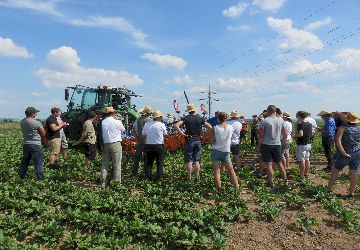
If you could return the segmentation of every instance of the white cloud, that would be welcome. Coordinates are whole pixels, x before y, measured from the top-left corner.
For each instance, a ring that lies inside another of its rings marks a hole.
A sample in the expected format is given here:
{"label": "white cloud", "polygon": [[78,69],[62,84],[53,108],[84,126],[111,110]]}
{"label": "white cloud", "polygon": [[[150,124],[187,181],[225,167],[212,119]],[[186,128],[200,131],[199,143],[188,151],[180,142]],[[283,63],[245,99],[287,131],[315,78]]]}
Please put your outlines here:
{"label": "white cloud", "polygon": [[168,55],[162,55],[155,53],[147,53],[142,55],[142,58],[145,59],[150,60],[148,61],[154,62],[164,68],[171,67],[173,67],[178,70],[182,70],[187,66],[187,62],[183,59],[178,57],[167,54]]}
{"label": "white cloud", "polygon": [[263,10],[268,11],[275,11],[282,7],[286,0],[254,0],[252,3],[252,5],[256,6]]}
{"label": "white cloud", "polygon": [[332,19],[330,17],[326,17],[326,18],[309,24],[304,27],[305,30],[311,31],[317,29],[321,27],[329,24],[332,23]]}
{"label": "white cloud", "polygon": [[291,19],[276,19],[272,17],[267,17],[267,24],[273,29],[279,33],[287,39],[278,46],[281,48],[292,48],[313,49],[319,49],[324,47],[322,41],[314,34],[308,31],[298,29],[294,28]]}
{"label": "white cloud", "polygon": [[185,84],[189,84],[193,82],[193,81],[192,77],[188,75],[183,75],[185,76],[176,76],[172,79],[171,83],[172,82],[180,84],[184,83]]}
{"label": "white cloud", "polygon": [[219,87],[228,88],[239,88],[245,86],[247,83],[247,79],[243,79],[239,77],[233,77],[231,78],[226,79],[220,78],[218,79],[218,83]]}
{"label": "white cloud", "polygon": [[112,86],[135,86],[140,85],[144,82],[138,75],[123,71],[117,71],[98,68],[85,68],[80,65],[80,59],[77,53],[77,51],[70,47],[63,46],[61,47],[50,51],[47,55],[46,66],[34,72],[39,76],[46,87],[61,87],[78,84],[96,86],[100,84],[108,84]]}
{"label": "white cloud", "polygon": [[0,37],[0,57],[20,57],[27,58],[32,57],[32,54],[28,52],[28,50],[24,47],[18,45],[11,40],[13,39],[8,38],[4,38]]}
{"label": "white cloud", "polygon": [[47,96],[47,93],[43,92],[31,92],[30,94],[33,96],[38,97],[42,97]]}
{"label": "white cloud", "polygon": [[54,16],[61,17],[62,15],[56,8],[55,2],[53,1],[45,1],[45,2],[29,0],[1,0],[0,2],[0,6],[11,8],[14,8],[27,9]]}
{"label": "white cloud", "polygon": [[229,26],[226,28],[230,31],[245,31],[250,29],[251,27],[248,25],[240,25],[236,26]]}
{"label": "white cloud", "polygon": [[134,44],[142,48],[153,49],[153,47],[146,39],[148,35],[144,33],[133,25],[123,17],[114,17],[92,16],[85,19],[74,19],[68,16],[62,14],[57,8],[56,3],[59,1],[48,1],[42,2],[31,0],[0,0],[0,6],[11,8],[26,9],[32,10],[37,12],[46,14],[50,16],[57,17],[56,20],[74,26],[95,27],[112,29],[117,31],[123,33],[130,35]]}
{"label": "white cloud", "polygon": [[125,19],[121,17],[111,17],[93,16],[88,18],[84,20],[78,19],[69,20],[68,22],[73,25],[77,26],[98,27],[108,28],[116,30],[120,32],[127,33],[133,38],[135,44],[143,48],[152,49],[152,47],[146,40],[148,35],[144,33],[140,30],[136,28],[130,23]]}
{"label": "white cloud", "polygon": [[336,57],[340,59],[341,60],[341,64],[349,68],[360,68],[360,49],[346,48],[341,50],[340,50],[336,53]]}
{"label": "white cloud", "polygon": [[228,9],[223,10],[222,14],[224,15],[222,16],[230,17],[234,18],[239,16],[240,15],[245,11],[249,4],[244,2],[239,2],[237,5],[229,7]]}
{"label": "white cloud", "polygon": [[315,86],[304,81],[297,81],[299,82],[295,82],[289,83],[287,85],[288,87],[295,90],[304,92],[309,93],[309,92],[313,94],[319,94],[321,93],[320,89]]}
{"label": "white cloud", "polygon": [[338,64],[332,62],[328,60],[321,61],[320,63],[316,64],[312,64],[310,61],[306,60],[303,60],[295,62],[294,66],[285,70],[285,72],[292,74],[305,73],[309,73],[325,71],[330,71],[335,70],[338,65]]}

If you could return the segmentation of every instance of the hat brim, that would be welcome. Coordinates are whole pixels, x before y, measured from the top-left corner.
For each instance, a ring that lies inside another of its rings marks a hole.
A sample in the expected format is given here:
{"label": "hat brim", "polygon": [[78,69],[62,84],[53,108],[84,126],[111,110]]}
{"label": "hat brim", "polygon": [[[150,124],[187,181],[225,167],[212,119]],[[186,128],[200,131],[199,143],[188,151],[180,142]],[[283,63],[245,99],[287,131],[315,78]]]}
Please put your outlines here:
{"label": "hat brim", "polygon": [[190,113],[191,112],[195,112],[197,110],[195,109],[190,109],[186,111]]}

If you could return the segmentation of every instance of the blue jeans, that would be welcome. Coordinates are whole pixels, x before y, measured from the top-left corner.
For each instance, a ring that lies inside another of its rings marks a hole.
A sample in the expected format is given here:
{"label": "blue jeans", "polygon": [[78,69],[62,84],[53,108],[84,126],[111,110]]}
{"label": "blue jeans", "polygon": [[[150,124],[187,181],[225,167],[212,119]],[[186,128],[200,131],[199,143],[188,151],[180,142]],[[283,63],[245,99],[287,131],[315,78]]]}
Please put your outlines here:
{"label": "blue jeans", "polygon": [[23,156],[21,165],[19,169],[19,175],[22,179],[26,176],[29,164],[30,164],[31,159],[33,159],[35,170],[36,177],[40,180],[44,180],[43,165],[43,158],[44,154],[43,153],[43,149],[41,145],[25,144],[23,146]]}

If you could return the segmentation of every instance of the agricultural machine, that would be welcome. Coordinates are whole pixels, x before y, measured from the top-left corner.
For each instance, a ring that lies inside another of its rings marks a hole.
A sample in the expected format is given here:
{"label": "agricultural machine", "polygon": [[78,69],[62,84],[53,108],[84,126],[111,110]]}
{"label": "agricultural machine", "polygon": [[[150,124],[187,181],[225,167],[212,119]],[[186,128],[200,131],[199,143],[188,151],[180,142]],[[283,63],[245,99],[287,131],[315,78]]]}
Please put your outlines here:
{"label": "agricultural machine", "polygon": [[[140,97],[130,90],[125,88],[112,88],[108,86],[101,86],[94,88],[78,85],[74,87],[67,87],[65,90],[65,100],[69,101],[67,107],[67,111],[62,114],[62,119],[66,121],[69,125],[65,129],[66,136],[74,141],[80,138],[83,124],[87,118],[87,112],[92,109],[100,118],[105,112],[105,107],[112,106],[117,112],[121,120],[122,118],[127,133],[129,133],[133,123],[140,114],[136,111],[136,106],[131,103],[131,97]],[[71,98],[70,95],[70,91],[72,91]]]}

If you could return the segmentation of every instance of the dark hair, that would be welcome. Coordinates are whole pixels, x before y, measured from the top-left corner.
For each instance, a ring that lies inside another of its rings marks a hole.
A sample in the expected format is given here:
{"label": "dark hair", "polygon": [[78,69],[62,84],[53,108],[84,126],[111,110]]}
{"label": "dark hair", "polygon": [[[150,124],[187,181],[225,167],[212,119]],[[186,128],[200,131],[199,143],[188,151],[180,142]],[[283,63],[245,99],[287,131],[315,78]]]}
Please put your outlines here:
{"label": "dark hair", "polygon": [[270,105],[267,107],[267,111],[271,113],[272,114],[276,112],[276,106],[274,105]]}
{"label": "dark hair", "polygon": [[296,114],[296,116],[298,116],[302,119],[304,119],[308,116],[306,112],[304,111],[298,111]]}
{"label": "dark hair", "polygon": [[191,111],[191,112],[188,113],[192,115],[195,114],[195,111]]}
{"label": "dark hair", "polygon": [[220,122],[221,123],[222,123],[227,120],[229,116],[228,115],[227,113],[223,112],[219,112],[218,115],[217,119],[218,118]]}
{"label": "dark hair", "polygon": [[54,114],[60,111],[60,109],[56,107],[53,107],[51,110],[51,114]]}
{"label": "dark hair", "polygon": [[90,110],[89,112],[88,110],[87,118],[90,119],[94,119],[92,118],[96,117],[96,113],[94,111]]}

